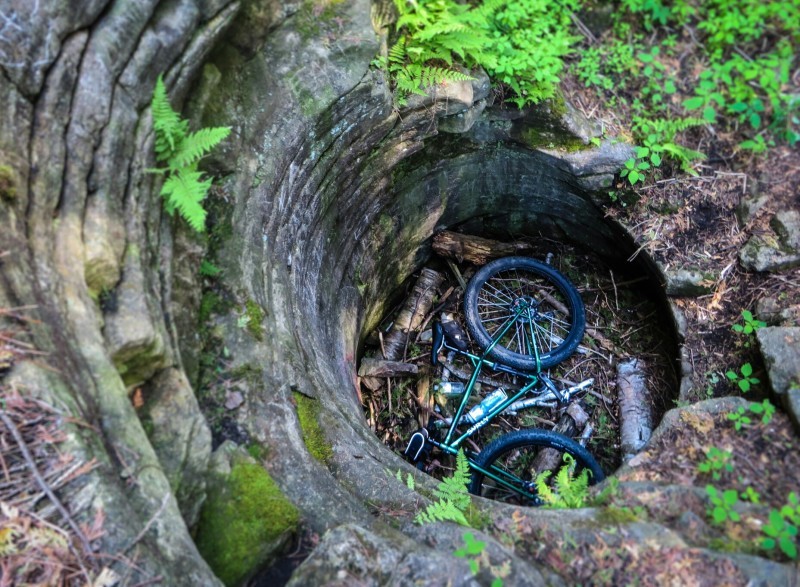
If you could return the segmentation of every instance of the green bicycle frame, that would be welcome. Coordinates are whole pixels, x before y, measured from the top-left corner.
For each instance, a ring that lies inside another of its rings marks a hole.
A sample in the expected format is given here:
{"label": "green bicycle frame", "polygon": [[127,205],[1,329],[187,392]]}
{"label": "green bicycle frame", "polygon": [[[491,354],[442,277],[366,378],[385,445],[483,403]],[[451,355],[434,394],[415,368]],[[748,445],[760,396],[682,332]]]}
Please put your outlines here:
{"label": "green bicycle frame", "polygon": [[[486,359],[493,349],[512,327],[523,313],[529,310],[528,305],[521,305],[509,319],[500,328],[482,355],[476,355],[465,351],[457,350],[458,353],[467,357],[473,365],[473,372],[465,387],[465,391],[443,441],[429,440],[432,444],[447,454],[456,455],[460,446],[464,441],[486,425],[495,417],[534,388],[540,381],[538,374],[541,371],[539,353],[535,337],[531,337],[533,344],[532,350],[536,360],[537,374],[528,374],[503,367],[500,363]],[[464,413],[482,369],[485,365],[489,367],[506,371],[528,378],[528,383],[515,393],[508,397],[473,424],[461,435],[456,437],[456,428]],[[476,453],[469,451],[468,460],[470,467],[517,494],[534,501],[538,499],[537,494],[521,490],[527,482],[496,466],[486,468],[476,465],[474,461]]]}

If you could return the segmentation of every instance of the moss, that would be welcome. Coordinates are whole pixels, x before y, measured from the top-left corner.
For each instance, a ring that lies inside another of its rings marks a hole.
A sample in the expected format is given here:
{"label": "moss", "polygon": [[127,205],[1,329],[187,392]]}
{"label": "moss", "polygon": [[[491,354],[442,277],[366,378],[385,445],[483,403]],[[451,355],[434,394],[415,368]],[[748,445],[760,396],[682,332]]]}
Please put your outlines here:
{"label": "moss", "polygon": [[201,513],[197,542],[198,549],[218,577],[228,586],[238,585],[268,557],[275,544],[289,533],[296,531],[299,515],[294,505],[285,498],[274,481],[262,467],[256,464],[240,460],[234,464],[226,483],[210,493]]}
{"label": "moss", "polygon": [[218,295],[212,291],[207,291],[203,294],[198,312],[198,321],[201,325],[208,321],[212,314],[219,312],[222,305],[222,301],[219,295]]}
{"label": "moss", "polygon": [[17,194],[17,183],[18,183],[16,175],[13,169],[7,165],[0,165],[0,199],[12,200],[16,198]]}
{"label": "moss", "polygon": [[318,420],[319,416],[319,406],[318,401],[307,397],[297,392],[293,392],[297,408],[297,413],[303,435],[303,439],[310,454],[319,461],[326,464],[333,456],[333,451],[331,446],[327,441]]}
{"label": "moss", "polygon": [[639,517],[632,509],[625,507],[607,506],[599,510],[596,519],[602,525],[620,525],[640,521]]}
{"label": "moss", "polygon": [[265,460],[268,456],[269,452],[268,448],[260,444],[252,443],[245,447],[249,455],[259,462]]}
{"label": "moss", "polygon": [[334,33],[337,29],[336,17],[340,16],[340,7],[344,4],[344,0],[305,0],[302,4],[296,15],[297,23],[297,30],[305,41],[313,38],[322,36],[322,33]]}
{"label": "moss", "polygon": [[259,341],[263,341],[263,328],[262,324],[265,314],[262,308],[253,300],[248,300],[245,305],[245,314],[248,318],[247,325],[247,329],[254,338]]}
{"label": "moss", "polygon": [[593,148],[591,144],[587,145],[580,139],[566,132],[548,131],[532,127],[524,130],[521,134],[521,138],[525,144],[532,148],[558,149],[570,152]]}

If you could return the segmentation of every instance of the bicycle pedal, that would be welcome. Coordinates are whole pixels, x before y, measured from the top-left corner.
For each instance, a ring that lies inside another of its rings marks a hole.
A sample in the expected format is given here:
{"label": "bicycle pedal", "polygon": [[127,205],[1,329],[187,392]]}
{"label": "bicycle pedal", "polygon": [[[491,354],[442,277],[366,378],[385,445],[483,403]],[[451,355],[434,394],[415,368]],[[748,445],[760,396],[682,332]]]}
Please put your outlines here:
{"label": "bicycle pedal", "polygon": [[414,433],[409,441],[408,445],[404,452],[404,454],[411,462],[416,463],[425,455],[429,434],[427,430],[423,428]]}

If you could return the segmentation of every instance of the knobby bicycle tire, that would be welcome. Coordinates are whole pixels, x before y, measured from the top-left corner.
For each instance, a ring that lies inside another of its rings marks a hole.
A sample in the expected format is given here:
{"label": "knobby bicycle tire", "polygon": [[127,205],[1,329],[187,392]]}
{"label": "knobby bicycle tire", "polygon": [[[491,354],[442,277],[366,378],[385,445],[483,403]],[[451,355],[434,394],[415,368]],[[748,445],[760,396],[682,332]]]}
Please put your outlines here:
{"label": "knobby bicycle tire", "polygon": [[[576,350],[583,336],[585,325],[585,310],[578,291],[565,276],[550,266],[526,257],[506,257],[490,262],[476,272],[468,284],[464,296],[464,307],[467,326],[473,338],[481,349],[487,349],[500,328],[513,316],[520,301],[524,299],[527,310],[517,318],[515,322],[488,355],[507,366],[523,370],[534,371],[548,368],[564,360]],[[538,349],[540,365],[536,362],[534,346]]]}
{"label": "knobby bicycle tire", "polygon": [[539,474],[545,471],[551,471],[550,482],[556,479],[556,470],[565,465],[562,459],[564,453],[569,454],[575,461],[573,478],[581,473],[583,469],[589,469],[589,485],[601,482],[605,477],[601,467],[587,449],[570,438],[552,431],[537,429],[522,429],[503,435],[490,443],[474,458],[474,463],[485,470],[492,469],[498,474],[515,480],[516,491],[497,483],[474,468],[468,489],[470,493],[499,501],[503,501],[519,505],[541,505],[540,501],[530,498],[531,493],[535,494],[534,482]]}

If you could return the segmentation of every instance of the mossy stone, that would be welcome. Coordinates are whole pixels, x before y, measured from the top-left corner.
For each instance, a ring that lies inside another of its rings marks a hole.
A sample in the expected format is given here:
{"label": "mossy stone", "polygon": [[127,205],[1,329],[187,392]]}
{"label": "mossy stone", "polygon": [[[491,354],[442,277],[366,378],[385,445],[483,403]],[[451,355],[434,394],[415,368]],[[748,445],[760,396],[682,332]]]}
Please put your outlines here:
{"label": "mossy stone", "polygon": [[202,511],[198,528],[197,545],[200,552],[217,576],[228,586],[240,585],[250,575],[269,562],[290,535],[296,531],[299,519],[298,510],[281,492],[276,483],[260,465],[241,458],[235,460],[228,477],[212,485]]}

